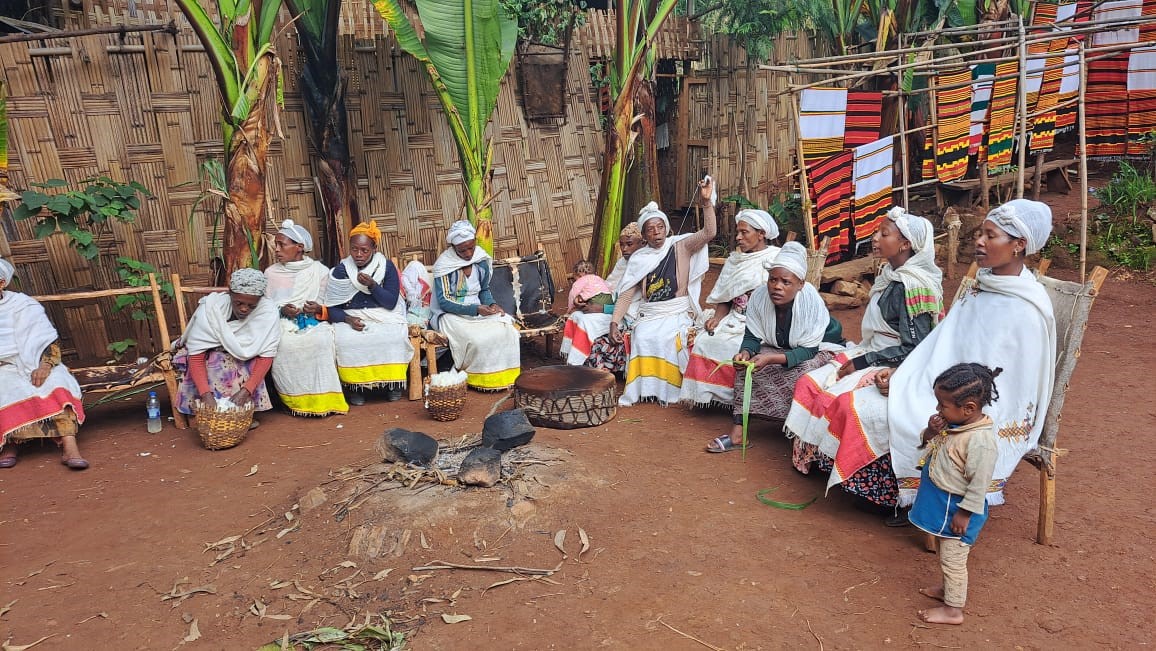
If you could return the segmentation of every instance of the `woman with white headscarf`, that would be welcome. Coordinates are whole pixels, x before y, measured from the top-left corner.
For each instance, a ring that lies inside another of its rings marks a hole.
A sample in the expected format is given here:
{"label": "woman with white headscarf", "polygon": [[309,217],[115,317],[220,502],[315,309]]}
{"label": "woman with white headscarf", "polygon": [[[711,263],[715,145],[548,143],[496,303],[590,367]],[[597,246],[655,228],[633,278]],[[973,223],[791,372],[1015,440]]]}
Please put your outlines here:
{"label": "woman with white headscarf", "polygon": [[[842,326],[830,314],[818,291],[804,280],[807,274],[807,252],[798,242],[787,242],[772,261],[764,263],[769,272],[767,282],[754,291],[747,306],[745,329],[740,351],[732,358],[736,362],[747,362],[754,367],[748,415],[768,419],[782,419],[786,414],[796,382],[803,374],[824,364],[842,347]],[[747,366],[741,364],[735,378],[733,403],[734,424],[730,431],[712,440],[706,450],[719,453],[743,448],[743,432],[744,390]]]}
{"label": "woman with white headscarf", "polygon": [[90,466],[80,453],[76,441],[79,426],[85,419],[80,386],[62,362],[57,332],[49,320],[42,306],[32,297],[8,289],[15,271],[12,264],[0,257],[0,468],[11,468],[17,464],[17,444],[34,439],[54,439],[62,446],[62,464],[73,470],[84,470]]}
{"label": "woman with white headscarf", "polygon": [[324,303],[327,307],[327,318],[334,328],[338,378],[349,390],[346,400],[356,406],[365,404],[367,391],[385,387],[388,401],[399,400],[407,381],[410,360],[413,356],[413,347],[409,340],[405,301],[401,296],[401,280],[397,269],[381,251],[381,232],[373,222],[357,224],[350,232],[350,254],[331,270],[327,284]]}
{"label": "woman with white headscarf", "polygon": [[897,207],[890,210],[872,239],[873,255],[886,261],[875,280],[861,325],[862,341],[826,365],[808,374],[799,381],[783,430],[794,439],[793,464],[800,472],[808,473],[813,463],[830,475],[832,484],[841,482],[845,490],[877,504],[894,504],[893,483],[879,480],[872,462],[886,452],[887,401],[875,386],[875,377],[885,369],[894,369],[926,338],[942,315],[942,274],[935,262],[934,229],[929,221]]}
{"label": "woman with white headscarf", "polygon": [[327,320],[327,308],[323,305],[330,271],[326,266],[306,255],[313,250],[313,239],[306,229],[286,219],[274,239],[274,253],[276,261],[264,271],[268,284],[265,296],[279,307],[282,336],[272,370],[275,387],[282,402],[292,414],[304,416],[324,416],[348,411],[337,370],[334,328]]}
{"label": "woman with white headscarf", "polygon": [[703,208],[704,228],[692,234],[671,236],[668,218],[653,201],[642,209],[637,222],[647,245],[636,251],[629,259],[610,326],[610,338],[613,343],[623,342],[623,323],[637,295],[642,295],[637,318],[626,345],[628,353],[625,387],[619,401],[620,406],[630,406],[640,401],[655,400],[663,405],[679,401],[683,374],[688,363],[687,333],[700,311],[699,300],[702,279],[709,266],[706,247],[718,231],[714,203],[716,195],[714,181],[707,176],[700,184],[699,201]]}
{"label": "woman with white headscarf", "polygon": [[975,243],[975,256],[979,269],[974,287],[955,302],[946,318],[907,358],[887,381],[889,391],[890,461],[899,489],[898,504],[907,507],[914,499],[920,476],[918,468],[920,435],[929,414],[935,412],[936,401],[930,388],[935,376],[959,362],[971,362],[1004,369],[999,379],[999,399],[984,410],[994,423],[999,457],[986,500],[992,506],[1004,503],[1003,487],[1023,456],[1037,445],[1053,389],[1057,339],[1051,299],[1032,271],[1025,266],[1025,256],[1034,254],[1046,244],[1052,230],[1052,212],[1045,203],[1017,198],[991,211],[981,226]]}
{"label": "woman with white headscarf", "polygon": [[779,236],[779,228],[770,214],[763,210],[745,209],[735,215],[737,248],[727,259],[706,302],[716,306],[703,312],[699,333],[695,338],[681,388],[681,401],[692,405],[705,406],[711,404],[729,405],[733,402],[735,373],[734,366],[720,364],[732,359],[739,350],[744,335],[748,300],[753,291],[766,283],[768,272],[765,265],[774,259],[780,249],[768,243]]}
{"label": "woman with white headscarf", "polygon": [[227,398],[234,404],[241,406],[253,405],[256,411],[266,411],[272,408],[264,380],[272,365],[281,337],[277,304],[263,297],[267,284],[264,274],[256,269],[243,268],[234,271],[229,280],[229,291],[210,294],[202,298],[182,336],[175,345],[180,351],[173,361],[183,376],[176,399],[176,409],[182,413],[193,414],[197,400],[213,408],[218,399]]}
{"label": "woman with white headscarf", "polygon": [[478,390],[495,391],[511,387],[520,374],[520,338],[511,318],[495,301],[490,290],[492,271],[490,255],[476,244],[476,231],[468,221],[460,220],[451,225],[446,238],[449,247],[439,256],[433,268],[434,290],[431,325],[446,335],[456,368],[467,372],[467,385]]}

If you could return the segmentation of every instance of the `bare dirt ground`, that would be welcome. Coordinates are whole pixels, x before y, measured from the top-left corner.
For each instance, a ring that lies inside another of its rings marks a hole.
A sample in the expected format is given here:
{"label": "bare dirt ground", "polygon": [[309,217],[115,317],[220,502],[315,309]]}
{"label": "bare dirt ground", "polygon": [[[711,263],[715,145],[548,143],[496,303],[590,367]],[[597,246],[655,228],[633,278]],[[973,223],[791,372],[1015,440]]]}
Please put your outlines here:
{"label": "bare dirt ground", "polygon": [[[800,502],[822,493],[823,478],[799,476],[789,465],[790,443],[769,423],[753,427],[755,446],[746,456],[705,454],[702,446],[729,423],[727,413],[648,405],[623,410],[607,427],[568,431],[541,429],[526,455],[548,464],[524,464],[518,480],[492,489],[463,490],[423,484],[380,492],[334,516],[360,480],[346,480],[352,472],[373,473],[372,443],[383,430],[400,424],[450,441],[478,431],[496,396],[471,393],[465,417],[446,425],[431,421],[418,402],[373,402],[344,416],[312,421],[271,413],[240,447],[215,453],[201,449],[192,432],[146,433],[141,404],[95,410],[82,432],[82,449],[94,467],[80,474],[63,469],[53,448],[25,450],[19,465],[0,474],[0,640],[19,646],[49,635],[36,649],[252,649],[290,633],[364,619],[367,613],[390,613],[414,648],[705,648],[672,628],[721,648],[1137,648],[1153,644],[1154,595],[1151,492],[1156,486],[1146,461],[1156,456],[1156,351],[1149,345],[1156,308],[1156,289],[1150,280],[1112,278],[1097,301],[1067,403],[1059,444],[1070,451],[1060,460],[1055,547],[1034,544],[1039,475],[1025,463],[1008,484],[1009,505],[996,508],[972,557],[967,622],[958,628],[918,624],[916,610],[933,605],[915,590],[937,580],[936,558],[922,550],[913,529],[888,529],[836,491],[802,511],[772,509],[754,499],[759,488],[778,487],[775,498]],[[488,587],[519,575],[486,571],[412,569],[435,562],[558,569],[548,580],[524,580]],[[293,506],[316,486],[326,493],[327,502],[308,511]],[[851,336],[857,335],[858,313],[839,312]],[[554,547],[555,532],[564,529],[567,558]],[[441,613],[470,615],[470,621],[447,625]],[[579,528],[589,536],[590,549],[580,555]],[[195,618],[200,638],[183,643]]]}

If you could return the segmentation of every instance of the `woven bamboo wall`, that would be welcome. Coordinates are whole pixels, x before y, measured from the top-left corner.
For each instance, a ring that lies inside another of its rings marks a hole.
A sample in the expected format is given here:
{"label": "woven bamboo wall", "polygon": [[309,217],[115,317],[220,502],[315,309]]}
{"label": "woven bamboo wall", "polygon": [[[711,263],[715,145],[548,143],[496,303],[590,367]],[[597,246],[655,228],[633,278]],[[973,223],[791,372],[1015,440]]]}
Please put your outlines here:
{"label": "woven bamboo wall", "polygon": [[[693,78],[684,84],[690,94],[687,138],[688,150],[684,168],[679,175],[684,185],[678,196],[691,196],[693,185],[705,170],[720,179],[720,197],[738,193],[765,207],[777,192],[795,188],[798,179],[791,173],[797,169],[796,138],[791,112],[791,95],[778,93],[787,87],[787,76],[760,69],[748,61],[744,50],[728,38],[715,36],[708,39],[703,48],[702,60],[694,64]],[[782,63],[822,55],[823,46],[813,36],[790,34],[779,37],[773,51],[772,60]]]}

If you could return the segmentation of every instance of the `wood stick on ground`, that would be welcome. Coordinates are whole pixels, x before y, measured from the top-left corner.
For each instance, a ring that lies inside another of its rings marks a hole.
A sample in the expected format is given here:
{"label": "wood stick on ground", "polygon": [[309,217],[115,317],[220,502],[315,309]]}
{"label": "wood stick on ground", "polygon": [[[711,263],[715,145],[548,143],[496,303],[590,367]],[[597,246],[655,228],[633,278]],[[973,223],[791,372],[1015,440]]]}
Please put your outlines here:
{"label": "wood stick on ground", "polygon": [[824,651],[824,645],[821,637],[813,631],[808,618],[805,618],[805,620],[808,630],[811,634],[818,642],[820,651]]}
{"label": "wood stick on ground", "polygon": [[725,651],[721,648],[713,645],[698,638],[688,634],[668,624],[659,617],[656,621],[672,631],[682,636],[687,639],[694,641],[714,651]]}
{"label": "wood stick on ground", "polygon": [[469,565],[451,563],[439,560],[434,560],[432,565],[421,566],[412,568],[413,571],[421,571],[455,569],[478,570],[505,572],[520,574],[548,576],[558,571],[563,567],[561,562],[554,569],[531,568],[516,566],[503,566]]}

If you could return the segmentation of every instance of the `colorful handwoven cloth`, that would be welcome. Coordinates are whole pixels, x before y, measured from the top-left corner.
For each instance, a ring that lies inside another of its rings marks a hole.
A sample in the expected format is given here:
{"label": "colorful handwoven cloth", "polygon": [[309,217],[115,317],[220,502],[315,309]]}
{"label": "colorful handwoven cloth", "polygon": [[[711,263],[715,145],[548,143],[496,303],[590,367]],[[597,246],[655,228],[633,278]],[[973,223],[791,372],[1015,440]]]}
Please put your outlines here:
{"label": "colorful handwoven cloth", "polygon": [[[1056,103],[1061,104],[1077,98],[1079,86],[1079,70],[1076,40],[1070,37],[1059,39],[1063,47],[1056,47],[1056,41],[1052,41],[1053,47],[1048,51],[1064,53],[1059,56],[1047,59],[1047,65],[1057,65],[1063,63],[1063,67],[1058,69],[1060,80]],[[1065,32],[1071,28],[1077,20],[1087,20],[1078,16],[1078,10],[1082,3],[1071,1],[1059,5],[1056,18],[1056,30]],[[1074,104],[1058,108],[1055,113],[1055,133],[1061,133],[1074,129],[1079,108]]]}
{"label": "colorful handwoven cloth", "polygon": [[875,91],[849,91],[847,95],[846,112],[846,124],[843,147],[848,149],[876,141],[880,136],[882,101],[882,93]]}
{"label": "colorful handwoven cloth", "polygon": [[986,143],[986,158],[989,172],[994,172],[1011,165],[1015,138],[1016,106],[1016,97],[1018,81],[1018,62],[1013,61],[996,64],[996,79],[993,85],[990,115]]}
{"label": "colorful handwoven cloth", "polygon": [[972,73],[970,69],[963,69],[941,74],[935,78],[935,85],[940,88],[936,94],[936,102],[938,137],[936,144],[936,176],[940,182],[948,182],[964,178],[967,172],[970,137],[970,115],[972,95],[971,88]]}
{"label": "colorful handwoven cloth", "polygon": [[936,178],[934,150],[932,131],[929,127],[924,133],[921,164],[921,176],[922,180],[930,180]]}
{"label": "colorful handwoven cloth", "polygon": [[808,167],[843,150],[848,91],[844,89],[820,88],[809,88],[802,91],[800,97],[800,143],[805,163]]}
{"label": "colorful handwoven cloth", "polygon": [[1156,90],[1130,90],[1128,94],[1128,120],[1126,155],[1130,157],[1146,157],[1151,155],[1150,148],[1152,143],[1146,142],[1147,136],[1156,130]]}
{"label": "colorful handwoven cloth", "polygon": [[1086,104],[1085,111],[1087,119],[1086,136],[1088,156],[1103,159],[1118,159],[1126,154],[1126,143],[1128,127],[1128,101],[1125,93],[1115,92],[1088,92],[1086,96]]}
{"label": "colorful handwoven cloth", "polygon": [[891,206],[892,185],[893,181],[894,137],[888,136],[874,142],[856,147],[854,151],[853,182],[854,192],[852,205],[853,233],[856,243],[864,241],[872,237]]}
{"label": "colorful handwoven cloth", "polygon": [[995,64],[983,63],[971,66],[972,81],[972,94],[970,120],[970,133],[968,153],[973,156],[980,151],[982,143],[989,110],[992,90],[992,81],[995,71]]}
{"label": "colorful handwoven cloth", "polygon": [[854,159],[854,150],[845,150],[826,158],[808,168],[811,186],[816,200],[814,225],[816,233],[816,241],[820,242],[827,237],[831,239],[828,250],[827,263],[839,262],[850,251],[852,231],[851,217],[852,179]]}
{"label": "colorful handwoven cloth", "polygon": [[[1098,4],[1092,12],[1092,21],[1121,20],[1139,18],[1142,12],[1143,0],[1110,0]],[[1132,43],[1139,41],[1139,25],[1132,25],[1113,30],[1103,30],[1092,34],[1092,45],[1096,47]]]}

